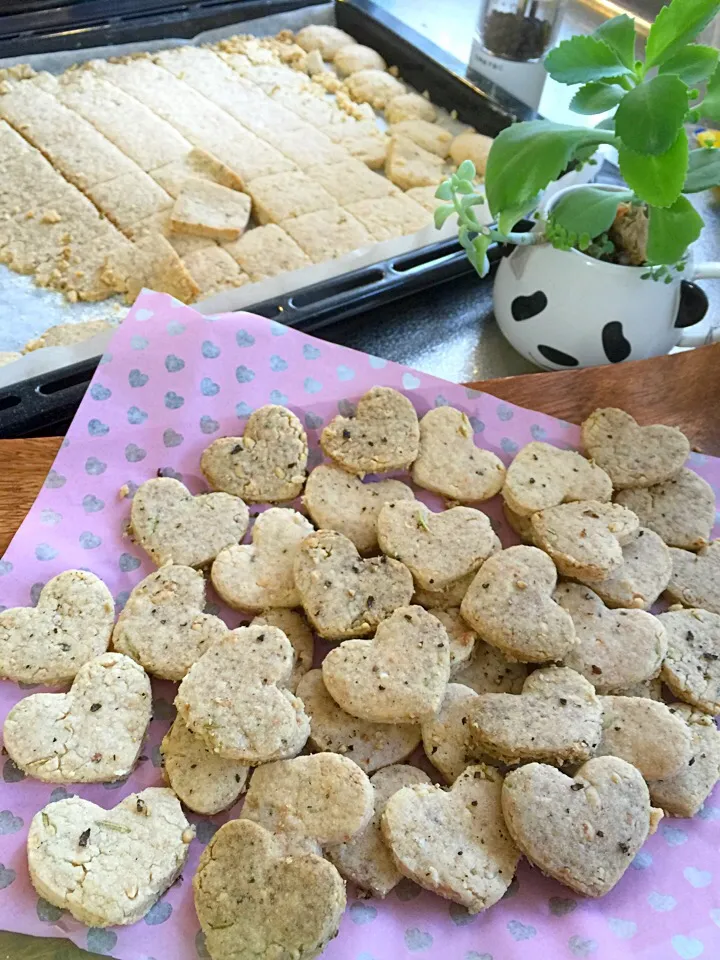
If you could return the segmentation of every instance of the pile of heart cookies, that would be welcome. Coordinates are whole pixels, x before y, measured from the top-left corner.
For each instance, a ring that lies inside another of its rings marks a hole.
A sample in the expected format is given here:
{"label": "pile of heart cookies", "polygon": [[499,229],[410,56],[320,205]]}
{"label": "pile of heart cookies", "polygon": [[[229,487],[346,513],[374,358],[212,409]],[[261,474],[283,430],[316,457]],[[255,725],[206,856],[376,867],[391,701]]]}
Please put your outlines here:
{"label": "pile of heart cookies", "polygon": [[[359,399],[353,416],[337,416],[323,429],[320,443],[327,460],[308,472],[308,441],[300,420],[287,408],[267,405],[250,414],[243,436],[218,439],[204,451],[199,465],[214,492],[193,496],[178,480],[162,476],[145,481],[131,496],[129,533],[159,568],[135,586],[116,622],[111,593],[92,572],[68,570],[44,585],[36,607],[0,612],[0,676],[19,682],[67,688],[63,692],[30,694],[10,710],[4,726],[4,749],[25,774],[52,783],[106,783],[128,776],[137,761],[152,712],[151,676],[177,683],[177,716],[161,745],[166,785],[130,795],[109,812],[77,796],[51,803],[34,816],[27,839],[30,879],[40,895],[92,927],[136,923],[178,877],[195,834],[183,811],[214,816],[245,796],[239,816],[222,825],[203,852],[193,882],[195,905],[211,960],[312,960],[336,934],[346,903],[346,880],[367,896],[385,897],[404,877],[477,913],[501,900],[522,857],[582,895],[601,897],[617,884],[662,815],[695,816],[720,776],[720,617],[720,541],[710,542],[716,507],[712,487],[685,466],[689,441],[675,427],[639,425],[621,409],[596,410],[582,425],[582,454],[535,441],[520,449],[510,465],[475,444],[473,425],[462,411],[441,405],[419,418],[410,400],[392,388],[376,387]],[[520,544],[504,548],[488,516],[475,506],[497,495]],[[247,617],[234,629],[205,610],[208,583],[229,608]],[[437,513],[416,498],[417,487],[441,496],[447,508]],[[657,616],[648,611],[662,595],[673,605]]]}

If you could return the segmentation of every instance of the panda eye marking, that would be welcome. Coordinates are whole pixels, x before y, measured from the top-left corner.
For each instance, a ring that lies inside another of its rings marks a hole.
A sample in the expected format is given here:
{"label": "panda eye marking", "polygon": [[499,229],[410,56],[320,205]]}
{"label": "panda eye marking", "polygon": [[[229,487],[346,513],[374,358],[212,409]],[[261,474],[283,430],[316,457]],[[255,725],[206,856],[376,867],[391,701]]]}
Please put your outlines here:
{"label": "panda eye marking", "polygon": [[547,296],[541,291],[537,291],[530,296],[519,296],[513,299],[511,306],[511,313],[515,321],[521,321],[530,319],[536,316],[540,313],[547,307],[548,301]]}
{"label": "panda eye marking", "polygon": [[603,328],[601,336],[603,349],[608,360],[612,363],[620,362],[626,359],[630,355],[632,347],[630,342],[624,337],[622,323],[618,321],[613,321],[605,324]]}

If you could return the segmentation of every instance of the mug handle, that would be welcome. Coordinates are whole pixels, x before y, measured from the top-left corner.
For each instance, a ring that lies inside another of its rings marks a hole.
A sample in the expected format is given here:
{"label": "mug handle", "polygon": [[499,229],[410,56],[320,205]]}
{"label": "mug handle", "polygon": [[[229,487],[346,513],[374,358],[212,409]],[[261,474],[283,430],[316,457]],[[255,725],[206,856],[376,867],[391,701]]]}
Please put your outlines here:
{"label": "mug handle", "polygon": [[[720,327],[715,327],[704,333],[688,333],[683,335],[677,345],[679,347],[696,347],[720,341]],[[704,279],[720,279],[720,262],[706,262],[702,263],[698,263],[694,268],[691,280]]]}

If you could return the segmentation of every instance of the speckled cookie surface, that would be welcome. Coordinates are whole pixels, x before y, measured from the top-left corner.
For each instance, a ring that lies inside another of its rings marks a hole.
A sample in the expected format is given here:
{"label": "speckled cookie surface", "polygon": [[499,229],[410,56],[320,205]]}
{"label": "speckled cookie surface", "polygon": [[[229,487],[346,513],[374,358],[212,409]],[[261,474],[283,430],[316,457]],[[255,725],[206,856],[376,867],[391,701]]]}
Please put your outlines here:
{"label": "speckled cookie surface", "polygon": [[671,599],[689,607],[700,607],[716,614],[720,614],[720,540],[716,540],[694,554],[684,550],[670,548],[672,571],[666,590],[667,594]]}
{"label": "speckled cookie surface", "polygon": [[668,647],[661,674],[663,680],[677,697],[713,715],[720,714],[720,615],[699,608],[663,613],[658,618],[666,629],[668,641]]}
{"label": "speckled cookie surface", "polygon": [[516,533],[523,543],[533,546],[534,537],[531,520],[531,516],[522,516],[516,513],[508,507],[507,502],[503,501],[503,514],[510,528]]}
{"label": "speckled cookie surface", "polygon": [[409,603],[413,592],[413,578],[407,567],[397,561],[384,557],[361,559],[353,543],[340,533],[322,530],[304,539],[300,547],[294,565],[295,583],[308,619],[320,635],[328,639],[368,636],[374,632],[379,622],[389,616],[396,609]]}
{"label": "speckled cookie surface", "polygon": [[216,440],[203,452],[200,463],[201,470],[213,488],[240,497],[247,502],[280,502],[294,499],[301,492],[305,479],[308,454],[307,436],[298,418],[287,408],[276,405],[266,405],[254,411],[249,417],[242,437],[227,437]]}
{"label": "speckled cookie surface", "polygon": [[665,779],[683,772],[691,758],[691,738],[687,725],[664,704],[647,698],[616,696],[601,697],[603,712],[603,729],[602,738],[596,752],[597,756],[608,755],[620,757],[637,768],[646,780]]}
{"label": "speckled cookie surface", "polygon": [[114,600],[106,585],[91,572],[68,570],[51,579],[42,589],[36,607],[9,608],[0,613],[0,676],[25,683],[55,685],[71,681],[84,664],[103,653],[108,647],[114,619]]}
{"label": "speckled cookie surface", "polygon": [[668,546],[692,550],[706,546],[709,541],[715,518],[715,496],[712,488],[701,476],[684,467],[675,477],[650,487],[619,491],[615,498],[617,502],[627,507],[637,514],[642,525],[656,532]]}
{"label": "speckled cookie surface", "polygon": [[581,443],[588,455],[610,475],[614,489],[648,487],[668,480],[680,471],[690,451],[689,441],[678,428],[661,425],[640,426],[631,415],[617,408],[603,408],[595,411],[581,424]]}
{"label": "speckled cookie surface", "polygon": [[172,726],[162,741],[161,750],[165,775],[170,786],[179,799],[191,810],[201,815],[213,815],[232,806],[238,799],[245,788],[250,768],[236,760],[226,759],[215,754],[201,738],[190,733],[185,724],[180,718],[176,718]]}
{"label": "speckled cookie surface", "polygon": [[105,653],[83,665],[77,674],[69,691],[61,694],[33,694],[21,700],[8,713],[3,729],[4,747],[17,766],[35,779],[56,783],[90,783],[115,781],[129,774],[136,762],[151,715],[151,692],[149,680],[143,668],[129,658],[117,653]]}
{"label": "speckled cookie surface", "polygon": [[517,454],[508,469],[502,492],[503,499],[512,512],[520,516],[527,517],[540,510],[566,502],[585,500],[609,501],[612,494],[612,484],[610,478],[603,470],[574,451],[560,449],[544,442],[534,441],[522,448]]}
{"label": "speckled cookie surface", "polygon": [[158,566],[173,563],[196,567],[203,566],[214,560],[222,548],[241,541],[248,527],[249,513],[243,500],[225,493],[215,493],[194,497],[183,484],[171,477],[150,479],[142,484],[136,492],[131,506],[131,523],[133,536]]}
{"label": "speckled cookie surface", "polygon": [[481,640],[476,640],[471,658],[454,671],[451,665],[451,677],[453,681],[471,688],[477,693],[520,693],[528,671],[527,666],[523,663],[506,660],[498,649]]}
{"label": "speckled cookie surface", "polygon": [[301,612],[285,608],[273,608],[264,610],[250,622],[252,626],[260,626],[267,625],[276,627],[284,633],[292,645],[295,656],[295,661],[291,676],[286,685],[291,692],[295,693],[300,680],[312,667],[314,652],[314,639],[313,634],[305,618]]}
{"label": "speckled cookie surface", "polygon": [[671,816],[691,818],[699,811],[720,777],[720,733],[711,717],[687,704],[673,703],[669,707],[689,728],[691,739],[691,757],[686,767],[676,776],[668,779],[648,781],[648,786],[652,802]]}
{"label": "speckled cookie surface", "polygon": [[377,518],[383,504],[399,500],[415,500],[414,493],[407,485],[397,480],[389,479],[365,484],[357,477],[334,465],[322,464],[311,471],[307,481],[303,498],[303,503],[313,521],[319,529],[335,530],[351,540],[361,554],[367,554],[377,550]]}
{"label": "speckled cookie surface", "polygon": [[205,580],[201,573],[190,567],[179,565],[169,565],[149,575],[133,589],[113,631],[113,649],[130,657],[153,675],[173,681],[179,681],[210,644],[224,635],[228,629],[221,619],[203,612],[205,604]]}
{"label": "speckled cookie surface", "polygon": [[430,784],[430,778],[421,770],[412,766],[399,764],[383,768],[370,778],[374,791],[374,814],[369,824],[348,842],[328,847],[324,852],[345,879],[375,896],[384,897],[400,882],[402,875],[394,864],[389,850],[382,837],[380,824],[387,800],[401,788],[415,784]]}
{"label": "speckled cookie surface", "polygon": [[428,609],[442,609],[447,610],[459,607],[476,574],[472,573],[452,583],[444,589],[436,591],[416,588],[413,598],[413,602]]}
{"label": "speckled cookie surface", "polygon": [[253,764],[295,756],[302,748],[309,734],[309,723],[301,701],[284,688],[291,675],[294,661],[293,649],[287,637],[276,627],[252,626],[229,631],[224,638],[214,643],[192,667],[180,685],[175,702],[179,714],[193,734],[200,736],[217,755]]}
{"label": "speckled cookie surface", "polygon": [[544,873],[583,895],[596,897],[606,894],[618,883],[649,834],[651,810],[648,789],[641,775],[633,766],[614,756],[591,759],[581,767],[573,779],[547,764],[531,763],[506,776],[502,794],[502,809],[509,831],[522,852]]}
{"label": "speckled cookie surface", "polygon": [[232,608],[257,613],[268,607],[296,607],[300,605],[300,597],[295,585],[293,567],[301,543],[314,529],[307,519],[295,510],[272,507],[257,517],[252,529],[252,543],[248,545],[234,544],[221,550],[214,561],[211,570],[212,583],[220,598]]}
{"label": "speckled cookie surface", "polygon": [[632,512],[618,504],[595,501],[579,501],[551,507],[533,515],[531,521],[534,542],[551,556],[561,574],[571,577],[580,577],[584,580],[603,580],[610,576],[623,562],[622,547],[635,537],[639,528],[639,520]]}
{"label": "speckled cookie surface", "polygon": [[670,550],[657,534],[646,528],[641,528],[635,538],[622,548],[623,562],[606,579],[587,581],[607,606],[614,608],[622,607],[649,610],[667,586],[672,572],[672,563]]}
{"label": "speckled cookie surface", "polygon": [[331,650],[323,662],[322,669],[325,685],[332,698],[347,712],[362,719],[385,723],[414,723],[435,713],[441,704],[449,678],[449,641],[446,630],[437,619],[418,606],[399,608],[379,625],[374,640],[350,640]]}
{"label": "speckled cookie surface", "polygon": [[282,960],[311,960],[320,955],[337,932],[346,902],[344,882],[333,865],[315,854],[287,856],[283,846],[270,832],[249,819],[231,820],[219,829],[203,852],[193,882],[195,908],[205,937],[209,955],[215,960],[254,960],[274,956]]}
{"label": "speckled cookie surface", "polygon": [[468,768],[447,791],[440,787],[423,784],[406,787],[394,794],[387,803],[381,821],[383,835],[401,872],[424,888],[464,905],[470,913],[477,913],[493,905],[502,897],[513,878],[520,854],[505,825],[501,809],[502,775],[492,767],[477,765]]}
{"label": "speckled cookie surface", "polygon": [[368,473],[381,473],[409,467],[417,457],[419,440],[418,418],[412,403],[402,394],[388,387],[374,387],[358,400],[355,417],[336,416],[322,431],[320,443],[324,453],[345,470],[361,477]]}
{"label": "speckled cookie surface", "polygon": [[505,478],[505,467],[501,460],[494,454],[475,445],[473,427],[467,415],[450,406],[440,406],[427,412],[420,422],[420,440],[419,453],[412,469],[413,480],[419,486],[439,494],[450,500],[461,502],[483,501],[499,493]]}
{"label": "speckled cookie surface", "polygon": [[459,506],[435,514],[419,501],[388,502],[379,512],[377,526],[379,544],[385,554],[404,563],[410,570],[418,587],[428,590],[442,590],[454,582],[476,571],[495,549],[496,537],[489,518],[482,512],[469,507]]}
{"label": "speckled cookie surface", "polygon": [[412,724],[378,723],[358,719],[345,712],[332,698],[325,687],[321,669],[309,671],[301,680],[296,693],[302,700],[311,725],[309,743],[317,751],[328,751],[346,756],[354,761],[364,772],[369,774],[381,768],[406,760],[419,744],[421,737],[420,727]]}
{"label": "speckled cookie surface", "polygon": [[600,693],[621,692],[634,685],[658,676],[667,648],[667,638],[662,624],[655,616],[638,609],[611,610],[605,606],[599,596],[585,585],[564,583],[558,586],[554,595],[555,599],[572,617],[578,642],[564,658],[564,665],[582,674]]}
{"label": "speckled cookie surface", "polygon": [[601,737],[602,707],[591,684],[579,674],[567,668],[549,667],[531,674],[526,681],[521,696],[503,693],[481,695],[468,705],[469,740],[473,748],[487,753],[508,764],[535,760],[556,765],[583,762],[591,757]]}
{"label": "speckled cookie surface", "polygon": [[421,726],[424,750],[428,759],[439,772],[447,783],[453,783],[470,764],[481,760],[487,762],[480,752],[470,750],[469,735],[468,708],[470,704],[478,696],[471,688],[452,682],[447,686],[442,705],[437,713],[424,721]]}
{"label": "speckled cookie surface", "polygon": [[572,618],[551,598],[557,582],[557,571],[551,559],[541,550],[528,546],[515,546],[502,551],[489,558],[475,577],[462,602],[461,612],[465,620],[476,629],[481,638],[499,649],[506,658],[525,662],[542,662],[562,659],[576,642]]}
{"label": "speckled cookie surface", "polygon": [[48,902],[69,912],[80,922],[93,928],[136,923],[175,880],[184,865],[194,832],[172,791],[165,788],[148,788],[126,798],[109,811],[76,796],[49,804],[35,815],[30,827],[27,844],[30,878],[37,893]]}
{"label": "speckled cookie surface", "polygon": [[447,632],[450,642],[450,671],[452,676],[464,667],[471,658],[477,641],[477,634],[474,630],[461,616],[459,607],[446,609],[431,608],[427,611],[441,621]]}

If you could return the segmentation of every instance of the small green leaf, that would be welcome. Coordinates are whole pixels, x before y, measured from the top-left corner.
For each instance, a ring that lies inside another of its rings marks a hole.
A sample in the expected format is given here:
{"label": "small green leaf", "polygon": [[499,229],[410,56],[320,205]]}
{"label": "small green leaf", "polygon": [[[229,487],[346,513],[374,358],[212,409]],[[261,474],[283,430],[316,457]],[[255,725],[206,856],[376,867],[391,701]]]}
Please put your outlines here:
{"label": "small green leaf", "polygon": [[476,169],[474,164],[470,159],[465,159],[458,168],[457,174],[460,178],[472,181],[476,175]]}
{"label": "small green leaf", "polygon": [[536,195],[522,206],[516,206],[507,208],[500,213],[497,220],[499,232],[505,236],[511,232],[517,222],[521,220],[536,206],[539,201],[539,195]]}
{"label": "small green leaf", "polygon": [[451,205],[443,205],[437,207],[434,212],[434,224],[437,229],[441,229],[448,218],[455,212],[455,208]]}
{"label": "small green leaf", "polygon": [[714,72],[708,83],[704,100],[700,105],[700,114],[707,120],[720,126],[720,64]]}
{"label": "small green leaf", "polygon": [[615,117],[611,116],[603,119],[597,124],[595,128],[599,130],[604,130],[614,132],[615,130]]}
{"label": "small green leaf", "polygon": [[639,85],[625,95],[615,114],[615,131],[621,138],[625,146],[638,153],[657,155],[667,152],[673,144],[682,125],[688,109],[687,87],[679,77],[669,74],[656,77]]}
{"label": "small green leaf", "polygon": [[619,203],[632,200],[632,190],[614,191],[597,186],[583,186],[564,195],[553,207],[552,216],[555,222],[560,224],[568,231],[579,235],[588,234],[588,241],[608,231],[614,221]]}
{"label": "small green leaf", "polygon": [[562,42],[547,54],[544,61],[546,70],[553,79],[564,84],[573,84],[630,74],[632,70],[623,64],[614,50],[606,43],[591,36],[576,35]]}
{"label": "small green leaf", "polygon": [[624,14],[610,19],[593,32],[593,36],[601,40],[613,49],[622,64],[632,70],[635,62],[635,26],[632,18]]}
{"label": "small green leaf", "polygon": [[438,199],[446,201],[452,201],[452,186],[449,180],[445,180],[439,185],[434,196]]}
{"label": "small green leaf", "polygon": [[627,92],[619,85],[607,85],[594,80],[580,88],[571,101],[570,108],[573,112],[583,115],[591,115],[602,113],[615,107]]}
{"label": "small green leaf", "polygon": [[686,83],[690,85],[706,81],[713,73],[718,63],[719,51],[713,47],[700,45],[688,45],[660,66],[659,73],[676,75]]}
{"label": "small green leaf", "polygon": [[720,10],[719,0],[671,0],[670,4],[661,8],[650,30],[646,45],[646,69],[664,63],[677,53],[706,27]]}
{"label": "small green leaf", "polygon": [[475,191],[472,183],[466,180],[460,179],[458,183],[456,188],[458,193],[466,195],[473,194]]}
{"label": "small green leaf", "polygon": [[483,194],[473,193],[475,194],[463,196],[460,201],[463,210],[473,206],[482,205],[485,203],[485,198]]}
{"label": "small green leaf", "polygon": [[703,191],[720,185],[720,148],[705,147],[690,151],[688,170],[683,188],[683,193],[694,193]]}
{"label": "small green leaf", "polygon": [[680,194],[684,183],[688,162],[687,136],[685,130],[681,128],[673,145],[666,153],[658,155],[639,154],[623,146],[618,150],[621,174],[626,182],[639,198],[650,204],[661,207],[670,207]]}

